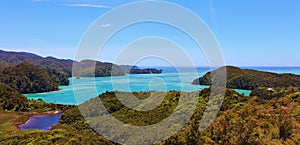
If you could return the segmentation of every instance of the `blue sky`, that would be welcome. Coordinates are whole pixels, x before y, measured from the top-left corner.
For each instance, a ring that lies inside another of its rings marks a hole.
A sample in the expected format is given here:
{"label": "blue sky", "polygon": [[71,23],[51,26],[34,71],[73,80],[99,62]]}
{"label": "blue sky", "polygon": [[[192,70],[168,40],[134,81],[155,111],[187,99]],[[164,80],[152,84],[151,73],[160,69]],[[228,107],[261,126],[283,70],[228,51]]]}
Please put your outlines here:
{"label": "blue sky", "polygon": [[[197,0],[173,0],[171,1],[189,9],[195,13],[205,21],[216,37],[222,50],[226,64],[241,66],[299,66],[300,50],[300,1],[296,0],[248,0],[244,1],[234,0],[219,1],[205,0],[201,1]],[[77,47],[84,33],[91,24],[100,16],[116,7],[134,1],[130,0],[29,0],[0,0],[0,49],[9,50],[33,52],[43,56],[53,56],[61,58],[74,58]],[[144,23],[136,25],[123,30],[108,42],[100,58],[103,61],[113,61],[114,54],[128,43],[140,37],[153,36],[168,37],[183,46],[191,56],[197,66],[206,64],[203,54],[193,53],[197,49],[195,44],[186,36],[175,29],[159,24]]]}

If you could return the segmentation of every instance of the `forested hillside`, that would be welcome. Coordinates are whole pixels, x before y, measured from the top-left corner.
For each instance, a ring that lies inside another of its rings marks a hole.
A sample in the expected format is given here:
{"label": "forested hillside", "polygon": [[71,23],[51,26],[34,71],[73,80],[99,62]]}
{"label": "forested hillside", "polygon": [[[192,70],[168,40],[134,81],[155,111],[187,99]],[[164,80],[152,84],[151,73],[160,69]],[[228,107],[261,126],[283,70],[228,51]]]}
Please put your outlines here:
{"label": "forested hillside", "polygon": [[60,73],[55,70],[49,69],[40,69],[29,63],[21,63],[16,65],[10,66],[5,68],[0,71],[0,82],[8,85],[15,90],[23,94],[28,93],[36,93],[43,92],[54,91],[58,90],[58,86],[61,85],[68,85],[69,83],[67,75],[65,74]]}
{"label": "forested hillside", "polygon": [[4,61],[0,61],[0,70],[9,66],[9,64],[8,63]]}
{"label": "forested hillside", "polygon": [[0,111],[8,110],[19,111],[26,111],[26,106],[28,103],[28,102],[27,98],[22,95],[17,91],[12,88],[8,85],[1,83],[0,84]]}
{"label": "forested hillside", "polygon": [[[198,129],[200,124],[200,120],[206,107],[206,104],[210,95],[210,89],[204,89],[199,94],[199,101],[194,114],[189,123],[179,132],[165,141],[157,144],[242,144],[300,144],[300,110],[299,106],[300,102],[300,97],[299,93],[292,93],[285,96],[281,96],[280,99],[265,100],[264,102],[258,101],[259,99],[255,97],[246,97],[231,90],[226,91],[225,98],[220,111],[217,117],[209,127],[200,133]],[[125,106],[120,104],[113,92],[108,92],[99,96],[102,102],[113,116],[122,121],[129,124],[140,125],[150,125],[159,121],[168,116],[177,104],[180,92],[173,91],[167,93],[165,98],[161,105],[154,110],[147,112],[139,112],[129,109]],[[77,130],[90,130],[87,126],[80,114],[79,110],[74,108],[64,114],[58,126],[63,125],[71,126],[73,128]],[[147,98],[150,93],[134,93],[135,96],[139,98]],[[93,99],[85,103],[91,108],[96,104],[97,100]],[[91,110],[90,113],[97,113],[97,110]],[[98,141],[103,143],[104,140]]]}
{"label": "forested hillside", "polygon": [[0,113],[3,111],[7,111],[12,112],[10,111],[21,112],[33,112],[31,111],[38,112],[42,112],[60,110],[66,110],[74,106],[66,105],[62,105],[50,103],[47,103],[41,100],[29,100],[24,96],[17,91],[12,88],[8,85],[1,83],[0,84]]}
{"label": "forested hillside", "polygon": [[[269,88],[282,88],[295,87],[299,87],[300,85],[300,77],[299,75],[289,74],[279,74],[273,73],[254,70],[244,69],[237,68],[237,67],[228,66],[226,67],[227,73],[227,88],[238,89],[252,90],[260,88],[262,88],[266,90]],[[211,85],[211,77],[217,70],[207,73],[202,77],[198,79],[194,80],[192,84],[197,85]]]}
{"label": "forested hillside", "polygon": [[[266,100],[262,102],[256,97],[246,97],[231,90],[226,91],[225,98],[220,111],[211,125],[203,131],[199,132],[200,121],[207,104],[210,93],[210,89],[204,89],[199,94],[199,99],[197,107],[189,123],[180,131],[168,139],[155,144],[181,144],[257,144],[300,144],[300,97],[299,92],[289,94],[276,99]],[[60,123],[55,126],[50,132],[42,131],[26,131],[9,134],[2,133],[0,137],[0,142],[5,143],[28,143],[39,144],[43,143],[52,144],[114,144],[95,132],[89,126],[77,108],[74,108],[65,112],[61,119]],[[105,106],[112,115],[121,121],[129,124],[140,125],[150,125],[159,122],[168,116],[176,106],[177,107],[179,96],[181,92],[172,91],[166,93],[165,99],[156,109],[145,112],[134,111],[121,104],[116,97],[114,92],[108,92],[99,96]],[[92,99],[84,104],[90,108],[90,115],[96,118],[93,114],[97,114],[97,109],[96,105],[98,100]],[[150,93],[139,92],[133,94],[139,98],[145,98],[149,97]],[[184,110],[189,108],[180,108]],[[123,93],[125,96],[127,93]]]}

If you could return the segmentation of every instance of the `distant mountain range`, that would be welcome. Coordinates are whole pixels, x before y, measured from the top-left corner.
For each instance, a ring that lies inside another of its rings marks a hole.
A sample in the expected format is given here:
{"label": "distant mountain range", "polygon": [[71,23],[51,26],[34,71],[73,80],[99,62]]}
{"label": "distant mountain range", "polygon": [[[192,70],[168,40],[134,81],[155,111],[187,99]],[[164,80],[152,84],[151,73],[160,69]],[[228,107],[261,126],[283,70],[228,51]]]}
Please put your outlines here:
{"label": "distant mountain range", "polygon": [[15,65],[20,63],[27,62],[32,64],[40,68],[47,69],[53,69],[57,70],[66,74],[70,77],[72,76],[72,71],[73,63],[76,67],[74,69],[76,73],[74,75],[81,77],[92,77],[119,76],[124,75],[128,73],[135,74],[155,74],[160,73],[163,71],[151,68],[145,69],[140,69],[135,66],[117,65],[112,63],[96,61],[92,60],[83,60],[79,62],[69,59],[60,59],[52,57],[42,57],[35,54],[24,52],[16,52],[6,51],[0,50],[0,69],[5,67],[9,65]]}
{"label": "distant mountain range", "polygon": [[35,54],[24,52],[16,52],[6,51],[0,50],[0,61],[5,62],[10,65],[15,65],[20,63],[27,62],[32,64],[36,66],[41,68],[54,69],[65,72],[68,76],[71,76],[71,72],[73,63],[73,60],[68,59],[68,60],[53,58],[55,57],[46,57],[46,58],[39,56]]}
{"label": "distant mountain range", "polygon": [[83,60],[79,62],[69,59],[59,59],[52,57],[48,57],[44,58],[35,54],[23,52],[12,52],[0,50],[0,84],[5,85],[11,89],[7,90],[13,90],[23,94],[30,93],[38,93],[42,92],[55,91],[59,89],[59,85],[69,85],[68,77],[74,76],[75,77],[96,77],[117,76],[121,76],[127,74],[155,74],[160,73],[163,71],[151,68],[145,69],[140,69],[136,66],[124,65],[118,65],[111,63],[97,61],[91,60]]}

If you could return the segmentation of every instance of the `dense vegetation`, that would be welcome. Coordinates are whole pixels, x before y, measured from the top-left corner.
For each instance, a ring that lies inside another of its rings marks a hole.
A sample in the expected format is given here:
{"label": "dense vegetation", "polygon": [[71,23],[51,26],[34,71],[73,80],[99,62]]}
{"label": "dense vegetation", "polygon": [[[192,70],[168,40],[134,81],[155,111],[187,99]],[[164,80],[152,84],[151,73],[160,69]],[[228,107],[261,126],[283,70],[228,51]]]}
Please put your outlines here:
{"label": "dense vegetation", "polygon": [[38,112],[42,112],[60,110],[66,110],[72,107],[73,106],[66,105],[62,105],[50,103],[47,103],[42,100],[29,100],[24,96],[17,91],[12,88],[8,85],[0,83],[0,112],[3,111],[7,111],[26,112],[33,112],[31,111]]}
{"label": "dense vegetation", "polygon": [[9,64],[8,63],[4,61],[0,61],[0,70],[9,66]]}
{"label": "dense vegetation", "polygon": [[10,66],[10,64],[0,70],[0,111],[5,111],[30,112],[34,111],[35,112],[42,112],[54,110],[64,110],[70,106],[51,104],[53,103],[46,103],[41,100],[29,100],[24,96],[20,93],[31,93],[44,92],[58,90],[58,85],[68,85],[69,81],[67,75],[59,72],[53,69],[42,69],[35,66],[29,63],[21,63],[19,64]]}
{"label": "dense vegetation", "polygon": [[299,103],[299,95],[295,94],[288,95],[279,99],[274,99],[261,103],[257,102],[257,98],[252,98],[238,107],[224,111],[214,121],[210,127],[203,132],[198,131],[197,119],[193,119],[189,127],[171,138],[162,144],[184,144],[188,143],[193,144],[275,144],[300,144],[300,126],[299,119],[300,112]]}
{"label": "dense vegetation", "polygon": [[[283,96],[279,99],[266,100],[262,103],[257,97],[247,98],[232,91],[228,90],[226,93],[225,99],[217,118],[214,121],[207,129],[202,132],[198,132],[199,121],[203,113],[210,94],[210,89],[205,89],[200,92],[198,105],[192,118],[188,125],[178,133],[167,140],[157,144],[270,144],[300,144],[300,110],[299,106],[300,102],[300,96],[298,92]],[[136,112],[129,109],[124,106],[120,105],[118,100],[114,99],[115,97],[114,93],[108,92],[100,96],[100,98],[110,112],[119,120],[130,124],[141,125],[149,125],[157,122],[167,117],[172,109],[176,106],[180,92],[176,92],[172,91],[167,93],[166,98],[158,108],[149,112]],[[61,121],[60,124],[69,125],[79,130],[89,130],[84,121],[78,109],[73,109],[67,112],[66,112]],[[139,98],[146,98],[150,93],[134,93]],[[96,100],[92,100],[87,102],[91,108],[95,104]],[[91,110],[90,114],[98,111],[96,110]]]}
{"label": "dense vegetation", "polygon": [[21,112],[19,111],[26,112],[30,111],[38,112],[42,112],[54,110],[64,110],[70,107],[65,105],[58,105],[50,103],[46,103],[41,100],[29,100],[24,96],[20,93],[31,93],[51,91],[57,90],[59,85],[68,85],[69,83],[68,79],[66,74],[63,74],[52,69],[41,69],[29,63],[20,63],[20,64],[9,66],[0,70],[0,111],[14,111]]}
{"label": "dense vegetation", "polygon": [[[268,72],[264,72],[255,70],[243,69],[238,68],[236,67],[228,66],[226,67],[227,73],[227,88],[238,89],[251,90],[255,90],[252,94],[252,96],[258,95],[262,97],[266,97],[266,94],[268,94],[268,88],[286,89],[289,87],[299,87],[300,85],[300,77],[299,75],[289,74],[277,74]],[[211,85],[211,76],[218,70],[214,70],[216,71],[209,72],[202,77],[198,79],[194,80],[192,84],[197,85]]]}
{"label": "dense vegetation", "polygon": [[56,84],[61,85],[69,85],[70,83],[68,79],[68,76],[66,74],[56,71],[58,70],[52,69],[45,69],[46,72],[50,79],[56,83]]}
{"label": "dense vegetation", "polygon": [[111,63],[105,63],[97,61],[89,60],[84,60],[79,63],[81,64],[77,64],[76,67],[76,68],[80,68],[74,73],[78,73],[79,74],[74,74],[72,75],[77,75],[83,77],[99,77],[116,76],[120,76],[125,75],[125,73],[123,69],[119,66]]}
{"label": "dense vegetation", "polygon": [[26,105],[28,104],[28,100],[17,91],[13,89],[9,86],[5,84],[1,83],[0,84],[0,111],[8,110],[17,111],[26,111]]}
{"label": "dense vegetation", "polygon": [[[227,91],[220,111],[217,117],[208,128],[201,132],[198,129],[200,120],[206,106],[210,93],[210,89],[205,89],[198,93],[193,93],[199,95],[199,99],[197,107],[189,123],[183,129],[173,136],[165,141],[156,144],[277,144],[300,144],[300,92],[289,93],[277,99],[266,100],[262,101],[256,97],[246,97],[231,90]],[[81,114],[78,108],[74,108],[65,112],[59,123],[50,132],[33,130],[29,131],[8,131],[11,133],[0,131],[0,143],[20,143],[25,144],[29,143],[38,144],[114,144],[101,136],[96,134],[89,126]],[[167,93],[162,103],[156,109],[145,112],[134,111],[121,104],[116,97],[114,93],[120,93],[124,95],[128,95],[128,93],[118,92],[107,92],[99,96],[102,102],[112,115],[121,121],[129,124],[142,125],[149,125],[157,122],[167,117],[178,104],[180,92],[172,91]],[[93,107],[98,100],[93,99],[84,103],[90,109],[96,108],[88,113],[97,115],[97,108]],[[145,93],[142,92],[133,94],[139,98],[145,98],[149,97],[150,93]]]}
{"label": "dense vegetation", "polygon": [[69,81],[67,75],[60,73],[55,70],[51,69],[40,69],[29,63],[21,63],[16,65],[7,67],[1,70],[0,73],[0,82],[8,85],[15,90],[23,94],[28,93],[32,93],[45,92],[58,90],[58,86],[61,85],[68,85]]}
{"label": "dense vegetation", "polygon": [[270,88],[258,87],[260,88],[256,88],[252,90],[250,95],[253,96],[257,96],[261,99],[265,100],[269,100],[273,98],[280,98],[281,96],[285,96],[292,93],[299,92],[300,92],[300,88],[298,87],[290,87],[284,88],[286,87],[282,88],[282,87],[277,88],[273,88],[270,90],[269,90]]}

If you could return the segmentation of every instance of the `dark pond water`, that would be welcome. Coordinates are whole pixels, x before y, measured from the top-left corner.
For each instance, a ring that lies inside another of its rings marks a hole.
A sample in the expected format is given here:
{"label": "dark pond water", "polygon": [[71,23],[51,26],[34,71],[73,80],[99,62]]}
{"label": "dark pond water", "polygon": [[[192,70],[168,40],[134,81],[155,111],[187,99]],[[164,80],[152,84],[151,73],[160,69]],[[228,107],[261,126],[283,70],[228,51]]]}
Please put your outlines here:
{"label": "dark pond water", "polygon": [[63,112],[60,113],[48,115],[44,115],[34,116],[30,117],[30,118],[26,123],[19,126],[20,129],[23,130],[37,129],[42,130],[50,130],[51,126],[52,126],[56,125],[59,121],[61,116],[62,116]]}

